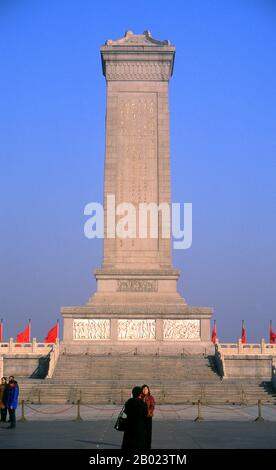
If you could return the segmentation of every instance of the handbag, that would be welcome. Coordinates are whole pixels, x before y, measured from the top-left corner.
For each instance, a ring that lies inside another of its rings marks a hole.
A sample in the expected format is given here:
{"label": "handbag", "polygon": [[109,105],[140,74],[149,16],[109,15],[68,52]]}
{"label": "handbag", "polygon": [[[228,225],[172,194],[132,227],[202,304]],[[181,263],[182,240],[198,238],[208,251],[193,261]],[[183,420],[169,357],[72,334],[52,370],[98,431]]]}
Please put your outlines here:
{"label": "handbag", "polygon": [[123,417],[124,409],[124,407],[123,407],[119,414],[115,424],[114,427],[117,431],[123,431],[123,433],[126,429],[126,426],[127,418]]}

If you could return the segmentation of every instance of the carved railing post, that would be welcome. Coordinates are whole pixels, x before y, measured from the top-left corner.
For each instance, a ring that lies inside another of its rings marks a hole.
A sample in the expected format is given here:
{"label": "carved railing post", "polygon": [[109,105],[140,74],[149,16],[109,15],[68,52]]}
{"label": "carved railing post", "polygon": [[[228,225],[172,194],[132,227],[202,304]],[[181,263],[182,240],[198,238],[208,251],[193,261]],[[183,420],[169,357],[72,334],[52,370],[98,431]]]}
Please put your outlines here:
{"label": "carved railing post", "polygon": [[238,354],[241,354],[243,351],[243,347],[241,339],[239,337],[238,344]]}
{"label": "carved railing post", "polygon": [[265,341],[263,338],[261,341],[261,354],[267,353],[266,352]]}
{"label": "carved railing post", "polygon": [[36,338],[33,338],[32,343],[32,353],[35,353],[36,352],[37,342],[36,343]]}
{"label": "carved railing post", "polygon": [[0,356],[0,377],[3,377],[4,375],[4,360],[3,356]]}

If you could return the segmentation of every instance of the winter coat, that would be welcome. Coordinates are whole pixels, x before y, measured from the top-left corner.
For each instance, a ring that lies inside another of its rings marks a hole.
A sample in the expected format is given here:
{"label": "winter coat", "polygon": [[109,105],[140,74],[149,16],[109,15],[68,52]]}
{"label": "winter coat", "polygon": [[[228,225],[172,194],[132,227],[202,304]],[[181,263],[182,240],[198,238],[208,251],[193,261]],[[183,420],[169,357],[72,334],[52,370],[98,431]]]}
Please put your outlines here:
{"label": "winter coat", "polygon": [[148,412],[148,417],[153,417],[154,414],[155,400],[153,396],[148,394],[143,396],[143,399],[147,406]]}
{"label": "winter coat", "polygon": [[145,423],[148,412],[147,406],[142,399],[138,398],[130,398],[125,405],[125,413],[127,416],[126,429],[124,433],[122,445],[122,449],[127,450],[146,449],[146,432]]}
{"label": "winter coat", "polygon": [[6,407],[16,409],[17,407],[18,401],[19,389],[18,385],[16,381],[15,380],[13,384],[9,383],[7,388],[7,392]]}
{"label": "winter coat", "polygon": [[6,404],[7,394],[8,384],[0,384],[0,409],[4,409],[6,408]]}

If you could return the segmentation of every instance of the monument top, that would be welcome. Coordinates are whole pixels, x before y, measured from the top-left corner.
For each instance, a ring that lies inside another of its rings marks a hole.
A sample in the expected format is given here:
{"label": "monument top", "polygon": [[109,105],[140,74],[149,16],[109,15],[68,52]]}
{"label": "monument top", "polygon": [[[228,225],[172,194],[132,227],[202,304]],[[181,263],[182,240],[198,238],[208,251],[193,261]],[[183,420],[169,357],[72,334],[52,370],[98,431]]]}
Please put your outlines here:
{"label": "monument top", "polygon": [[151,46],[155,45],[162,46],[170,46],[170,41],[167,40],[161,41],[155,39],[151,37],[151,32],[147,30],[142,34],[138,35],[134,34],[131,30],[128,30],[125,34],[123,38],[116,40],[107,40],[105,44],[105,45],[110,46],[146,46]]}
{"label": "monument top", "polygon": [[127,31],[123,38],[115,40],[107,40],[104,46],[101,47],[102,70],[104,75],[108,81],[117,80],[155,80],[168,81],[173,72],[174,59],[175,53],[175,47],[167,40],[161,41],[154,39],[149,31],[146,31],[142,34],[135,34],[131,31]]}

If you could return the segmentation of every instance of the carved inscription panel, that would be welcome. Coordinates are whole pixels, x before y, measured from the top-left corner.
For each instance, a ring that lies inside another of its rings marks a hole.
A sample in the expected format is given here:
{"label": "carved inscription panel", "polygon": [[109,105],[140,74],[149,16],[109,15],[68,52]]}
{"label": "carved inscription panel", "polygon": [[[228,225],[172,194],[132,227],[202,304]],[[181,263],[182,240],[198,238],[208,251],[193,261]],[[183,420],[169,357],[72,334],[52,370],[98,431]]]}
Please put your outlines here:
{"label": "carved inscription panel", "polygon": [[[154,93],[120,93],[118,96],[118,115],[117,152],[118,156],[116,201],[117,203],[126,202],[132,203],[136,209],[136,236],[139,235],[138,228],[138,204],[143,203],[158,202],[157,135],[157,95]],[[123,252],[125,250],[137,251],[144,250],[157,250],[158,245],[157,238],[137,239],[133,238],[117,239],[117,248]]]}
{"label": "carved inscription panel", "polygon": [[157,280],[148,280],[132,279],[130,280],[118,280],[117,283],[117,291],[139,292],[154,292],[158,290]]}

